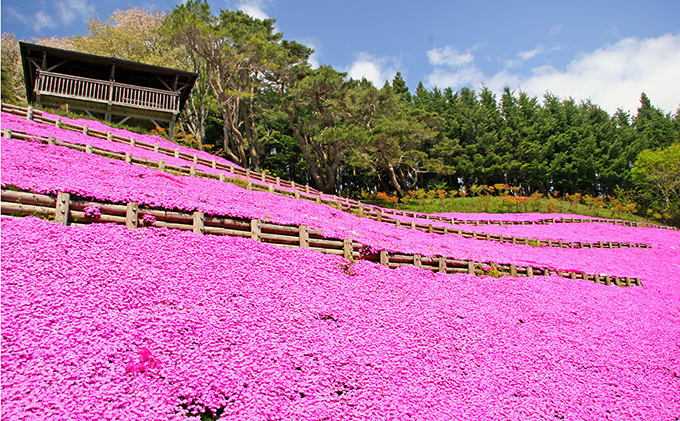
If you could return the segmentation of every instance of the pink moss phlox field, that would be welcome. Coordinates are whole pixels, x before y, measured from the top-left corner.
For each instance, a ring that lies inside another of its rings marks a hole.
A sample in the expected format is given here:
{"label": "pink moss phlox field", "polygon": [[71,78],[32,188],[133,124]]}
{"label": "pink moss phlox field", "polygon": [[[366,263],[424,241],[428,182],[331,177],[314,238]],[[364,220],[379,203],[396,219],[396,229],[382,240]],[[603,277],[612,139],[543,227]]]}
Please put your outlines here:
{"label": "pink moss phlox field", "polygon": [[598,218],[574,214],[550,213],[546,214],[542,213],[506,213],[502,214],[486,213],[434,213],[433,216],[442,216],[448,218],[452,218],[460,220],[481,221],[533,221],[531,222],[552,219],[560,220],[565,218],[570,219],[576,218],[581,219],[600,219]]}
{"label": "pink moss phlox field", "polygon": [[[7,139],[2,141],[2,185],[43,193],[68,192],[83,197],[119,203],[134,202],[147,206],[190,211],[199,210],[211,215],[222,215],[247,218],[288,225],[304,225],[320,230],[329,238],[350,238],[377,250],[434,256],[442,255],[456,259],[571,271],[643,278],[644,283],[655,280],[644,278],[649,258],[677,261],[680,250],[680,232],[655,229],[644,229],[646,242],[659,245],[647,250],[619,249],[561,249],[466,239],[456,235],[442,236],[376,222],[323,205],[262,192],[249,191],[228,183],[193,177],[179,177],[158,171],[96,156],[62,147]],[[627,229],[637,233],[634,228],[597,224],[604,231],[595,238],[606,241],[608,229],[617,235]],[[583,229],[583,235],[579,241],[590,242],[587,231]]]}
{"label": "pink moss phlox field", "polygon": [[155,142],[161,147],[173,149],[179,149],[181,153],[195,154],[200,158],[211,159],[215,159],[216,161],[227,165],[234,164],[226,159],[212,155],[206,152],[200,151],[182,146],[158,136],[152,135],[145,135],[136,133],[126,130],[111,127],[103,123],[97,121],[85,119],[72,119],[48,113],[43,111],[42,116],[54,119],[61,119],[62,121],[81,126],[87,125],[89,129],[92,129],[104,132],[112,131],[112,134],[127,138],[134,138],[139,141],[153,145]]}
{"label": "pink moss phlox field", "polygon": [[[117,153],[130,153],[132,156],[157,162],[163,160],[169,165],[188,167],[195,165],[197,169],[216,174],[223,172],[228,176],[233,177],[236,176],[228,171],[211,169],[212,167],[194,163],[150,150],[139,148],[125,143],[115,142],[86,135],[81,133],[58,128],[2,112],[2,129],[8,129],[38,137],[54,137],[59,141],[82,145],[90,144],[94,147]],[[215,157],[206,153],[186,148],[182,148],[176,144],[155,136],[148,136],[154,139],[145,140],[153,144],[158,139],[164,140],[163,146],[169,148],[179,148],[185,152],[193,154],[194,153],[207,159],[214,159],[219,160]],[[222,163],[229,165],[233,163],[222,159]]]}
{"label": "pink moss phlox field", "polygon": [[680,295],[676,261],[647,260],[646,275],[655,281],[642,287],[618,288],[552,277],[520,278],[438,274],[412,267],[393,270],[362,260],[349,267],[344,259],[305,249],[287,249],[238,238],[210,236],[157,228],[129,229],[111,224],[65,227],[31,217],[16,219],[2,217],[2,418],[9,420],[199,420],[199,413],[223,411],[221,420],[465,420],[476,419],[531,420],[674,420],[680,412]]}

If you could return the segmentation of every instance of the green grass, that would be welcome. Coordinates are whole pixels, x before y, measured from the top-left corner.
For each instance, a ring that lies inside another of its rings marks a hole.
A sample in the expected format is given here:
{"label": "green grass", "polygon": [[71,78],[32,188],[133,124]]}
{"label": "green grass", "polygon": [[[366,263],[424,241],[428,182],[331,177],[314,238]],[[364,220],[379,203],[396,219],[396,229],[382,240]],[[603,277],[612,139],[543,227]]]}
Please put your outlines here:
{"label": "green grass", "polygon": [[414,212],[429,213],[542,213],[548,214],[553,213],[574,214],[611,219],[618,219],[657,224],[661,222],[640,215],[622,210],[610,205],[605,206],[580,203],[559,199],[551,199],[543,198],[523,203],[517,203],[495,196],[482,196],[478,197],[461,197],[445,198],[415,197],[404,203],[366,198],[362,199],[364,202],[384,207]]}

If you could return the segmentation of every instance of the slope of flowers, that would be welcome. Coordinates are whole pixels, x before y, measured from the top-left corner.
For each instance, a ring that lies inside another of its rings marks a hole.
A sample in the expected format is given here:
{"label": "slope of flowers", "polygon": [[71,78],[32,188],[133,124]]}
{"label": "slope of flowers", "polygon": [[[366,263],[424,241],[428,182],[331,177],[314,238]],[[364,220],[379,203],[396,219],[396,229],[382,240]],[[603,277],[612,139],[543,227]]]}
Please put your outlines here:
{"label": "slope of flowers", "polygon": [[567,218],[590,219],[600,219],[594,217],[572,214],[550,213],[551,214],[537,213],[507,213],[501,214],[495,213],[434,213],[433,216],[442,216],[448,218],[453,218],[461,220],[480,221],[537,221],[549,219],[554,219],[559,220]]}
{"label": "slope of flowers", "polygon": [[[24,133],[34,136],[47,138],[54,137],[59,141],[82,145],[90,144],[94,147],[117,153],[130,153],[135,157],[155,161],[164,160],[166,164],[178,166],[190,166],[194,164],[182,159],[123,143],[115,142],[86,135],[81,133],[58,128],[2,112],[1,117],[2,128]],[[160,146],[171,148],[178,148],[182,151],[218,161],[217,157],[191,149],[185,148],[156,136],[147,136],[151,138],[144,140],[151,144],[158,142]],[[221,172],[233,177],[235,175],[223,170],[216,170],[208,166],[197,164],[196,168],[210,173],[217,174]],[[230,162],[222,159],[222,163],[229,165],[235,165]],[[130,132],[126,132],[129,138]]]}
{"label": "slope of flowers", "polygon": [[[469,239],[454,235],[433,235],[405,228],[392,226],[352,215],[327,206],[261,192],[252,192],[227,183],[192,177],[176,177],[159,171],[110,160],[61,147],[14,140],[2,140],[2,185],[43,193],[67,192],[81,196],[116,202],[136,202],[144,205],[169,209],[200,210],[210,214],[259,219],[287,225],[307,225],[311,228],[321,230],[328,238],[350,238],[376,249],[430,256],[441,255],[458,259],[502,263],[590,273],[601,273],[616,276],[643,277],[648,259],[653,258],[677,259],[678,251],[672,248],[680,243],[680,233],[662,230],[649,230],[649,241],[660,246],[643,251],[627,249],[605,250],[556,249],[507,244]],[[589,242],[588,232],[584,231],[579,241]],[[621,261],[632,261],[623,271]],[[595,241],[603,239],[601,234]]]}
{"label": "slope of flowers", "polygon": [[349,267],[343,259],[303,249],[289,250],[238,238],[207,236],[156,228],[128,229],[113,225],[64,227],[30,217],[17,220],[2,217],[2,418],[16,420],[171,420],[198,419],[198,412],[215,411],[225,420],[443,420],[495,419],[534,420],[675,420],[680,410],[680,297],[677,272],[661,259],[648,260],[647,275],[654,278],[656,287],[622,289],[552,277],[498,279],[465,275],[442,275],[414,268],[391,270],[362,260]]}
{"label": "slope of flowers", "polygon": [[227,165],[234,164],[223,158],[212,155],[206,152],[200,151],[182,146],[158,136],[152,135],[145,135],[139,134],[122,129],[114,128],[97,121],[85,119],[72,119],[48,113],[43,111],[42,114],[45,118],[60,119],[64,122],[66,122],[81,126],[86,126],[90,129],[106,132],[112,132],[112,134],[127,138],[134,138],[139,141],[151,144],[157,143],[162,147],[173,149],[179,149],[180,152],[191,154],[197,154],[198,157],[208,159],[216,159],[217,161]]}

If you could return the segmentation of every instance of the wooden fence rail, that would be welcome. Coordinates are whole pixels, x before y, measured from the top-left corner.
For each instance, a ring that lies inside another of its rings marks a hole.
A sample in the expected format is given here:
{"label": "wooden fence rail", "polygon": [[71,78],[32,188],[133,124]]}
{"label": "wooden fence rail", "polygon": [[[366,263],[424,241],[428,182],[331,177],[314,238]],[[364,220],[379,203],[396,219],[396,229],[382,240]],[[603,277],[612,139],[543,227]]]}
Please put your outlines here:
{"label": "wooden fence rail", "polygon": [[[370,260],[392,268],[408,265],[449,274],[456,273],[483,274],[487,265],[496,275],[523,276],[547,276],[554,274],[567,278],[589,280],[600,284],[623,286],[642,285],[640,278],[621,277],[599,274],[588,274],[534,267],[523,267],[510,264],[498,264],[454,259],[444,256],[431,257],[401,253],[393,253],[383,250],[376,254],[366,253],[367,247],[350,239],[334,239],[324,238],[321,231],[310,229],[306,226],[289,226],[226,216],[206,216],[201,211],[189,212],[146,208],[135,203],[120,204],[71,198],[69,193],[58,193],[56,197],[28,192],[2,189],[0,208],[2,215],[21,216],[31,215],[51,219],[62,225],[82,225],[96,223],[111,223],[128,226],[131,230],[144,225],[191,231],[199,234],[228,235],[248,238],[283,247],[304,247],[327,254],[341,255],[351,262],[360,259]],[[95,216],[85,210],[91,206],[96,206],[101,214]]]}
{"label": "wooden fence rail", "polygon": [[41,110],[35,110],[31,107],[25,108],[9,104],[2,103],[2,111],[24,118],[47,124],[54,125],[59,128],[83,133],[93,137],[129,145],[175,157],[198,164],[209,166],[215,169],[226,171],[260,184],[277,186],[279,191],[286,191],[279,187],[292,188],[294,197],[326,203],[345,211],[354,213],[360,216],[367,214],[375,220],[385,216],[414,218],[429,221],[436,221],[458,225],[525,225],[563,223],[606,223],[627,226],[665,229],[678,231],[676,227],[663,226],[642,222],[602,219],[576,218],[549,218],[533,221],[468,220],[389,209],[362,203],[356,200],[323,193],[307,185],[299,185],[292,181],[283,180],[278,177],[241,168],[232,164],[226,164],[181,151],[177,148],[172,149],[153,144],[137,141],[134,137],[128,138],[97,130],[89,129],[87,125],[82,126],[43,116]]}
{"label": "wooden fence rail", "polygon": [[[440,235],[458,235],[468,238],[505,243],[522,244],[538,247],[583,248],[651,248],[648,244],[613,242],[598,242],[594,243],[578,242],[571,242],[556,240],[497,235],[459,229],[450,229],[445,226],[435,226],[431,224],[422,224],[412,220],[408,225],[399,219],[393,218],[374,209],[368,209],[364,211],[362,207],[359,217],[367,217],[383,223]],[[88,153],[96,154],[107,158],[122,160],[132,164],[160,170],[176,174],[229,181],[225,173],[217,174],[202,171],[194,166],[188,167],[183,167],[166,164],[162,160],[155,161],[133,157],[128,153],[117,153],[87,145],[82,145],[59,141],[53,138],[43,138],[5,129],[1,136],[10,139],[14,138],[22,140],[30,139],[39,140],[44,143],[66,147]],[[256,188],[278,194],[291,196],[291,192],[272,184],[266,184],[250,180],[248,186],[250,190]],[[295,191],[292,196],[299,199],[314,200],[318,203],[324,203],[320,195],[315,196]],[[330,203],[330,204],[342,209],[342,202]]]}

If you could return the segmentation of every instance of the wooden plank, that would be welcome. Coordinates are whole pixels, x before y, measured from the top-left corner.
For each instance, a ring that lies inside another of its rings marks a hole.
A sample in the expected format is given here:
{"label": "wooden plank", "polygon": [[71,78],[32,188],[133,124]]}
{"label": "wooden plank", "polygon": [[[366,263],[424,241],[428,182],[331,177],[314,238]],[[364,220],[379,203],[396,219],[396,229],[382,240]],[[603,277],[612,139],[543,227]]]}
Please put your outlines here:
{"label": "wooden plank", "polygon": [[345,238],[347,239],[343,239],[343,256],[348,260],[352,260],[353,246],[353,240],[349,238]]}
{"label": "wooden plank", "polygon": [[470,261],[468,261],[468,274],[470,274],[474,275],[475,273],[475,266],[474,262]]}
{"label": "wooden plank", "polygon": [[381,250],[379,253],[379,262],[381,265],[388,266],[389,264],[389,256],[387,251],[385,250]]}
{"label": "wooden plank", "polygon": [[70,208],[70,194],[61,192],[57,196],[56,203],[55,218],[55,222],[59,224],[64,226],[68,225],[68,221]]}
{"label": "wooden plank", "polygon": [[205,233],[204,228],[204,221],[205,217],[204,212],[200,211],[194,211],[193,216],[193,232],[202,235]]}
{"label": "wooden plank", "polygon": [[413,256],[413,264],[415,267],[422,268],[422,264],[421,255],[417,254]]}
{"label": "wooden plank", "polygon": [[261,221],[257,219],[252,219],[251,222],[251,239],[255,240],[256,241],[260,241],[261,231]]}
{"label": "wooden plank", "polygon": [[306,225],[300,225],[298,231],[299,243],[299,247],[304,248],[308,248],[309,246],[309,237],[308,226]]}
{"label": "wooden plank", "polygon": [[138,206],[135,202],[131,202],[127,204],[126,219],[126,226],[130,229],[134,229],[138,227]]}

